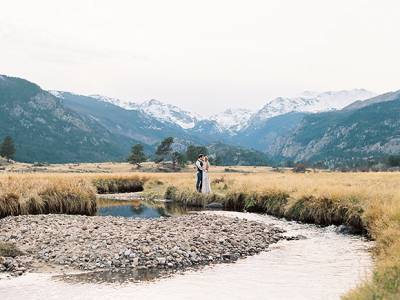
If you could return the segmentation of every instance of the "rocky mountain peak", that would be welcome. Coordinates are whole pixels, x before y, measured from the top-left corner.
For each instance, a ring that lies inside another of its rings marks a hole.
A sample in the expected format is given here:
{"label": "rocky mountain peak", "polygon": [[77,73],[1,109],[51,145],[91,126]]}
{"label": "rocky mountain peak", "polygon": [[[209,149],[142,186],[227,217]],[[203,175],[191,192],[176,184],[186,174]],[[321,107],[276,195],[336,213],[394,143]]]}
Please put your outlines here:
{"label": "rocky mountain peak", "polygon": [[235,133],[241,130],[247,126],[249,120],[253,114],[252,110],[241,108],[235,108],[237,109],[230,108],[220,113],[212,115],[209,120],[215,121],[222,129],[229,131],[227,132]]}
{"label": "rocky mountain peak", "polygon": [[261,122],[273,117],[292,112],[311,112],[313,113],[334,110],[339,110],[356,101],[368,99],[375,96],[375,93],[362,89],[355,89],[351,90],[329,91],[319,93],[312,91],[306,91],[295,97],[278,97],[267,102],[262,109],[252,116],[250,121],[254,123]]}

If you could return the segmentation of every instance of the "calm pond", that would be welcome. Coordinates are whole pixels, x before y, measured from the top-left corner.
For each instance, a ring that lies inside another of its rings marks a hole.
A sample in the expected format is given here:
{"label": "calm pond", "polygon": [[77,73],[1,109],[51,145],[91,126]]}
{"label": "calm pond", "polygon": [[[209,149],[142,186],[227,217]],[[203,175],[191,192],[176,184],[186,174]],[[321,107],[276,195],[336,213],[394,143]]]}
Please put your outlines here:
{"label": "calm pond", "polygon": [[[273,224],[286,230],[288,236],[304,235],[306,239],[291,241],[281,241],[271,247],[269,251],[255,256],[240,260],[236,263],[216,265],[185,272],[179,272],[170,276],[156,279],[158,274],[96,274],[99,283],[93,283],[93,279],[88,276],[75,277],[76,280],[67,280],[47,274],[32,274],[9,280],[0,280],[0,289],[1,299],[147,299],[314,299],[337,299],[368,276],[372,265],[370,250],[373,244],[359,236],[339,234],[336,226],[322,228],[316,226],[291,222],[260,214],[217,211],[206,211],[207,214],[221,214],[227,216],[245,218]],[[98,214],[138,218],[152,218],[173,216],[182,214],[186,211],[169,203],[150,203],[139,201],[124,202],[120,201],[100,200]],[[140,282],[131,282],[130,275]]]}

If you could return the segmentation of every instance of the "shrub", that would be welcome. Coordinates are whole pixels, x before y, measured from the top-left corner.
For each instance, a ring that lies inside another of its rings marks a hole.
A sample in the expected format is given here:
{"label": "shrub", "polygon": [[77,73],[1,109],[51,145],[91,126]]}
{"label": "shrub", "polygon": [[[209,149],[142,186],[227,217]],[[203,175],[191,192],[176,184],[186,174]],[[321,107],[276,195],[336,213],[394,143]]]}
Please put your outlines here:
{"label": "shrub", "polygon": [[168,186],[165,192],[165,196],[164,194],[165,199],[172,200],[174,200],[176,196],[176,194],[178,190],[175,186]]}
{"label": "shrub", "polygon": [[9,243],[4,242],[0,242],[0,258],[1,256],[6,257],[14,257],[18,256],[23,255],[22,251],[19,250],[16,245]]}
{"label": "shrub", "polygon": [[296,164],[293,168],[292,171],[296,173],[305,173],[306,171],[307,170],[305,165],[301,163]]}
{"label": "shrub", "polygon": [[223,183],[225,182],[225,178],[223,177],[218,177],[220,178],[216,178],[212,180],[212,183],[215,184]]}

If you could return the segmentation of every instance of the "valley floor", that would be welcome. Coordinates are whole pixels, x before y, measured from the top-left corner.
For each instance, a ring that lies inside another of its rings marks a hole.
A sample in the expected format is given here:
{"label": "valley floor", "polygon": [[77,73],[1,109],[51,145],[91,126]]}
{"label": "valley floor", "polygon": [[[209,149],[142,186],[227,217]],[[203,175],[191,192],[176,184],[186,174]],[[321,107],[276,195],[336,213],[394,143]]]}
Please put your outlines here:
{"label": "valley floor", "polygon": [[[313,172],[302,174],[296,174],[284,169],[278,172],[268,168],[242,167],[226,167],[213,169],[210,175],[212,181],[213,195],[204,196],[194,192],[194,172],[188,167],[187,172],[175,173],[132,172],[132,166],[127,164],[102,164],[98,167],[94,164],[83,164],[76,167],[83,168],[81,174],[63,173],[75,167],[68,165],[54,166],[53,173],[43,172],[20,174],[9,172],[0,175],[0,218],[9,215],[33,213],[60,213],[93,215],[96,210],[95,195],[97,191],[117,193],[144,189],[143,194],[150,199],[168,197],[184,205],[205,205],[212,202],[219,202],[228,210],[262,212],[294,220],[324,225],[346,225],[363,232],[376,242],[375,250],[376,264],[372,279],[347,295],[348,299],[398,299],[400,292],[400,188],[400,173],[345,173]],[[131,171],[126,173],[128,167]]]}

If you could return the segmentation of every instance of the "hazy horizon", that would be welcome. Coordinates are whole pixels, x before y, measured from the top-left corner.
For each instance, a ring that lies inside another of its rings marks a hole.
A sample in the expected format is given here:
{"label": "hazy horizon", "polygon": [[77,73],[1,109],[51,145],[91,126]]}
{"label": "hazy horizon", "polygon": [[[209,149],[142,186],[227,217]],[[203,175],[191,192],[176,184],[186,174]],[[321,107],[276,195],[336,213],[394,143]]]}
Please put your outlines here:
{"label": "hazy horizon", "polygon": [[86,95],[97,94],[140,103],[147,100],[156,99],[203,115],[239,107],[257,110],[267,101],[278,96],[294,96],[306,90],[320,91],[345,90],[364,88],[379,94],[400,89],[400,61],[398,57],[400,42],[396,37],[400,22],[397,15],[400,5],[397,1],[343,1],[328,2],[315,0],[297,1],[254,1],[238,2],[226,1],[194,3],[176,0],[139,2],[125,1],[56,1],[44,0],[32,2],[17,0],[4,3],[0,12],[0,41],[2,45],[0,60],[0,73],[25,78],[38,84],[46,90],[62,90]]}

